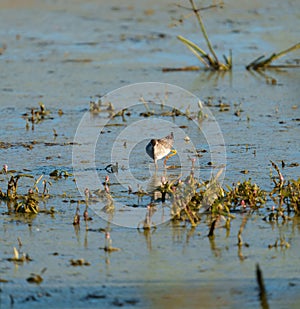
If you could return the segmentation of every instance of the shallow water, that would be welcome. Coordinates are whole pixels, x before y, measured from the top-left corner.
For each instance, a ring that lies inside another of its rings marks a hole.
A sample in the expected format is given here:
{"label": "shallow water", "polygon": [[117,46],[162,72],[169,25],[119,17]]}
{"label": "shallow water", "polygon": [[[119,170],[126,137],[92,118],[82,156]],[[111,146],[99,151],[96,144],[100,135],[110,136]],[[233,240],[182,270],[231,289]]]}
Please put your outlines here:
{"label": "shallow water", "polygon": [[[283,173],[286,179],[300,177],[300,168],[292,163],[300,163],[299,146],[299,69],[267,70],[264,76],[246,71],[244,66],[261,55],[280,51],[296,43],[298,38],[299,20],[297,16],[298,2],[265,1],[259,2],[236,1],[225,5],[224,9],[207,11],[205,20],[211,39],[220,55],[232,48],[234,63],[233,73],[217,74],[209,72],[185,72],[161,73],[162,67],[179,67],[199,63],[176,39],[176,35],[181,34],[196,41],[199,37],[198,28],[192,19],[175,28],[168,27],[183,11],[165,1],[145,2],[130,2],[120,5],[118,1],[103,2],[100,7],[97,1],[44,1],[0,1],[1,44],[6,47],[0,56],[1,96],[0,102],[1,140],[7,146],[1,147],[0,162],[18,171],[32,174],[37,178],[42,174],[53,183],[50,189],[51,198],[45,203],[41,203],[41,209],[55,208],[57,212],[52,215],[41,213],[35,216],[9,214],[6,203],[1,203],[0,256],[0,278],[9,281],[1,283],[0,304],[4,307],[102,307],[165,308],[196,308],[201,307],[236,308],[243,302],[245,308],[260,307],[254,266],[259,263],[263,272],[270,308],[297,308],[299,304],[299,219],[271,224],[262,220],[266,212],[262,210],[250,216],[243,234],[243,239],[250,247],[237,247],[237,234],[244,215],[239,213],[231,223],[230,235],[223,228],[217,229],[215,239],[208,240],[209,219],[203,215],[201,222],[194,230],[188,225],[173,225],[166,219],[160,206],[156,223],[165,222],[149,233],[108,223],[102,219],[105,203],[98,201],[90,204],[89,215],[94,219],[86,226],[82,219],[79,231],[72,224],[77,204],[71,201],[83,199],[80,193],[87,186],[92,190],[100,187],[93,177],[77,189],[72,177],[55,180],[49,178],[49,173],[55,169],[73,172],[72,155],[75,134],[82,118],[87,112],[91,132],[99,132],[103,122],[107,122],[107,113],[91,116],[88,112],[90,96],[103,95],[122,86],[138,82],[164,82],[182,87],[200,98],[216,120],[223,134],[226,150],[224,184],[250,178],[268,191],[272,186],[269,175],[271,166],[269,160],[286,163]],[[128,194],[128,183],[135,192],[140,184],[145,191],[154,172],[152,163],[143,151],[149,136],[164,136],[164,130],[132,130],[126,135],[127,149],[121,143],[112,148],[111,140],[122,140],[121,133],[138,121],[146,119],[138,114],[145,111],[145,105],[139,104],[123,122],[120,116],[112,120],[97,143],[95,164],[89,160],[89,142],[94,142],[95,136],[87,137],[86,148],[81,147],[81,155],[88,154],[78,168],[78,172],[89,177],[91,170],[103,182],[107,173],[104,168],[128,151],[117,175],[109,174],[112,185],[110,189],[116,205],[135,217],[135,223],[144,218],[150,198]],[[173,156],[168,163],[172,165],[182,164],[182,169],[174,168],[167,171],[167,177],[176,178],[182,172],[189,173],[190,161],[181,159],[190,155],[194,148],[208,151],[197,161],[199,178],[209,179],[212,168],[206,164],[212,160],[211,143],[184,117],[162,117],[171,129],[186,126],[175,142],[176,148],[181,150],[181,156]],[[26,121],[21,116],[42,101],[51,112],[50,117],[26,131]],[[6,260],[13,255],[13,246],[30,255],[33,260],[20,266]],[[104,241],[103,229],[110,226],[113,245],[122,250],[108,254],[103,251]],[[39,273],[46,266],[40,286],[31,285],[25,280],[33,273]],[[281,237],[290,243],[290,248],[267,248]],[[20,192],[25,193],[32,184],[32,179],[20,179]],[[90,266],[70,266],[70,260],[82,258],[89,262]],[[277,62],[299,59],[299,52],[293,52]],[[229,111],[222,112],[218,106],[219,100],[229,104]],[[4,192],[8,179],[5,175],[1,175],[0,187]],[[184,143],[184,135],[191,137],[191,143]],[[134,181],[126,181],[129,172],[134,176]],[[233,115],[238,108],[242,110],[240,116]],[[250,173],[243,175],[240,171],[248,169]],[[18,247],[18,236],[24,245]],[[65,114],[58,115],[60,107]],[[156,178],[160,180],[161,168]],[[82,203],[80,213],[86,207]],[[129,168],[121,168],[128,163]]]}

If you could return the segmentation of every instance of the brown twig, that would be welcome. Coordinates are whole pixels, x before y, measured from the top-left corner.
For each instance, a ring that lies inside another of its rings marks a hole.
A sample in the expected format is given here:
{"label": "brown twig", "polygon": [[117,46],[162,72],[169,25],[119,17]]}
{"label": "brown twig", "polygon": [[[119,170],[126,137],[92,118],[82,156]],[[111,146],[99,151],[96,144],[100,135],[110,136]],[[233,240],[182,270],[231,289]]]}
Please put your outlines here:
{"label": "brown twig", "polygon": [[204,24],[203,24],[201,16],[198,9],[197,8],[194,2],[194,0],[190,0],[190,3],[192,7],[194,13],[195,13],[197,20],[199,24],[204,37],[207,44],[209,50],[212,54],[216,63],[220,63],[219,62],[218,58],[211,44],[206,31]]}
{"label": "brown twig", "polygon": [[169,72],[186,71],[196,71],[200,70],[200,67],[196,66],[187,66],[183,67],[180,67],[176,68],[166,67],[162,69],[162,72]]}

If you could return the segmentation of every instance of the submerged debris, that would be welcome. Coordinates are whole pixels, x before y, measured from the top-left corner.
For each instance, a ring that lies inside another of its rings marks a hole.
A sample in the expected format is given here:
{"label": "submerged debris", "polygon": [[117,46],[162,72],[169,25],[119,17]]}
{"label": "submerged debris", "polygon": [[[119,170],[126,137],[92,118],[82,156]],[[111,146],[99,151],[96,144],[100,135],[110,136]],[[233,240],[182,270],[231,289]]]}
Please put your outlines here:
{"label": "submerged debris", "polygon": [[71,266],[90,266],[91,264],[84,259],[82,258],[80,259],[76,259],[78,260],[71,259],[70,262]]}
{"label": "submerged debris", "polygon": [[13,248],[14,254],[15,255],[11,258],[6,259],[11,262],[22,263],[32,261],[32,260],[29,256],[29,255],[24,253],[20,256],[19,252],[16,247]]}
{"label": "submerged debris", "polygon": [[48,268],[43,268],[41,272],[39,273],[41,274],[38,274],[32,273],[31,276],[26,279],[28,283],[35,284],[40,284],[43,280],[42,276],[41,276],[47,269]]}
{"label": "submerged debris", "polygon": [[53,171],[49,173],[49,176],[55,179],[59,179],[65,177],[63,178],[67,178],[74,175],[72,174],[67,171],[63,170],[60,171],[56,169],[54,170]]}

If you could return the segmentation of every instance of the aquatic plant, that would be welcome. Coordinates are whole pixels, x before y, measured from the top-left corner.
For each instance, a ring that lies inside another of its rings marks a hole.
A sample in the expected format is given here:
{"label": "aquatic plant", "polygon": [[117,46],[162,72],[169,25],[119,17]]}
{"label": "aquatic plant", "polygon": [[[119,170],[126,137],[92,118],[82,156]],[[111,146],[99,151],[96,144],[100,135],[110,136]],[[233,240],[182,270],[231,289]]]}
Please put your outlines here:
{"label": "aquatic plant", "polygon": [[34,130],[34,124],[37,124],[46,119],[52,119],[49,117],[50,113],[50,112],[41,101],[39,104],[39,108],[31,108],[31,109],[30,113],[25,113],[22,115],[24,119],[25,117],[26,123],[26,127],[27,131],[29,128],[29,124],[30,122],[32,126],[32,130]]}
{"label": "aquatic plant", "polygon": [[56,169],[49,173],[49,175],[50,177],[56,179],[56,180],[65,177],[63,178],[67,178],[74,175],[72,174],[67,171],[63,170],[59,171],[60,170]]}
{"label": "aquatic plant", "polygon": [[75,214],[73,220],[73,225],[75,226],[79,226],[80,224],[80,217],[79,210],[79,206],[77,206]]}
{"label": "aquatic plant", "polygon": [[267,193],[259,187],[256,183],[252,183],[250,179],[243,182],[237,182],[233,187],[227,186],[228,191],[225,191],[223,196],[217,201],[224,203],[223,204],[230,209],[238,207],[246,208],[249,207],[253,210],[253,209],[257,209],[262,207],[266,203],[266,199]]}
{"label": "aquatic plant", "polygon": [[[177,6],[186,10],[190,10],[196,18],[201,30],[202,36],[204,37],[209,53],[202,48],[194,42],[180,35],[176,36],[197,58],[206,68],[215,71],[227,71],[232,69],[232,54],[231,49],[228,57],[224,55],[223,56],[225,62],[221,62],[218,58],[214,49],[210,41],[205,27],[200,12],[201,11],[209,9],[216,7],[222,7],[224,3],[211,5],[207,7],[199,8],[196,5],[194,0],[189,0],[190,4],[190,8],[180,5]],[[249,70],[260,71],[267,68],[295,68],[300,66],[298,64],[272,65],[273,62],[278,59],[287,54],[300,48],[300,43],[297,43],[292,46],[288,48],[277,53],[275,52],[268,57],[260,56],[246,66],[246,69]],[[201,68],[197,66],[187,66],[180,68],[163,68],[162,72],[179,71],[196,71]],[[272,78],[272,84],[276,84],[276,80]],[[178,20],[182,23],[183,19]]]}
{"label": "aquatic plant", "polygon": [[[49,190],[47,186],[52,183],[44,179],[43,184],[43,190],[41,194],[37,186],[43,177],[43,174],[35,180],[33,184],[28,190],[26,194],[19,194],[17,191],[18,187],[18,183],[21,178],[30,178],[34,179],[34,175],[17,173],[13,170],[8,170],[7,166],[5,166],[2,171],[6,176],[10,176],[7,185],[7,190],[5,194],[0,188],[0,200],[6,201],[9,208],[13,206],[15,213],[30,213],[37,214],[39,211],[39,201],[47,199],[49,196]],[[49,213],[53,213],[52,209]]]}
{"label": "aquatic plant", "polygon": [[[247,247],[249,246],[248,244],[243,242],[242,237],[242,233],[245,227],[248,220],[249,215],[244,217],[240,226],[239,231],[237,236],[238,240],[238,246],[240,247],[244,245]],[[243,259],[243,256],[242,255],[239,257]]]}
{"label": "aquatic plant", "polygon": [[101,107],[102,103],[101,98],[97,98],[95,99],[91,98],[90,103],[89,111],[92,113],[97,114],[101,111]]}
{"label": "aquatic plant", "polygon": [[[272,165],[278,173],[278,180],[273,177],[274,186],[273,190],[269,192],[262,189],[250,179],[223,188],[217,181],[218,173],[212,181],[200,181],[194,177],[193,167],[190,174],[185,180],[177,179],[170,182],[163,177],[161,185],[155,188],[154,192],[160,192],[161,202],[168,202],[170,199],[171,215],[172,221],[178,221],[189,222],[192,226],[196,226],[200,221],[203,213],[210,214],[212,219],[209,235],[213,237],[215,226],[221,217],[227,217],[225,227],[230,225],[230,219],[234,218],[232,212],[246,212],[250,213],[265,207],[269,195],[278,207],[275,212],[275,206],[269,215],[264,218],[266,220],[277,220],[280,218],[287,219],[288,217],[283,212],[299,214],[300,210],[300,178],[297,180],[292,179],[288,181],[284,179],[277,165],[271,161]],[[242,245],[241,235],[243,227],[242,225],[238,237],[238,243]],[[145,227],[149,226],[149,215],[143,223]]]}
{"label": "aquatic plant", "polygon": [[[249,207],[252,211],[261,208],[266,202],[267,193],[256,184],[252,183],[250,179],[241,183],[239,182],[231,188],[228,185],[226,190],[217,182],[218,176],[209,182],[207,181],[202,182],[196,179],[192,170],[189,176],[183,181],[179,179],[171,182],[165,181],[158,187],[155,189],[161,193],[163,203],[165,200],[167,195],[170,196],[172,205],[171,208],[172,220],[189,221],[193,227],[200,221],[202,212],[209,212],[212,216],[216,218],[221,215],[229,218],[233,218],[230,212],[238,208],[243,211]],[[211,235],[213,232],[212,228]]]}
{"label": "aquatic plant", "polygon": [[39,212],[39,203],[38,199],[33,192],[29,192],[27,196],[23,196],[21,202],[17,202],[15,205],[15,212],[22,213],[35,213],[35,214]]}
{"label": "aquatic plant", "polygon": [[[96,98],[91,97],[90,101],[90,105],[89,110],[91,114],[97,115],[102,112],[105,112],[109,114],[109,117],[115,117],[120,115],[121,114],[116,115],[113,114],[114,110],[114,107],[112,103],[110,102],[103,102],[101,98],[102,97],[98,95],[94,97]],[[124,109],[122,116],[123,117],[124,117],[124,113],[125,111]]]}
{"label": "aquatic plant", "polygon": [[156,228],[156,226],[154,222],[153,223],[152,218],[155,212],[156,212],[156,208],[154,204],[150,204],[147,206],[147,210],[146,215],[144,220],[139,223],[137,228],[139,229],[141,225],[144,231],[150,230],[152,228]]}
{"label": "aquatic plant", "polygon": [[[229,57],[223,56],[225,63],[221,62],[218,58],[209,38],[201,16],[200,11],[207,8],[197,8],[196,4],[195,4],[194,0],[189,0],[191,8],[184,8],[191,10],[194,14],[199,25],[203,36],[205,40],[209,53],[205,52],[200,46],[193,42],[180,35],[176,37],[198,58],[202,64],[204,64],[206,68],[217,71],[226,71],[231,70],[232,66],[232,56],[230,52]],[[210,8],[213,6],[209,6],[211,7],[207,7]]]}
{"label": "aquatic plant", "polygon": [[190,222],[192,226],[196,226],[200,219],[200,210],[204,211],[211,206],[211,203],[218,197],[216,192],[220,189],[216,181],[208,182],[201,182],[194,177],[194,172],[192,168],[190,175],[183,181],[180,179],[175,180],[169,183],[168,181],[162,182],[161,186],[155,189],[162,193],[162,201],[165,200],[167,193],[169,195],[172,203],[171,208],[171,212],[172,220],[186,221]]}
{"label": "aquatic plant", "polygon": [[16,175],[11,175],[7,184],[7,190],[6,194],[0,190],[0,199],[10,202],[13,202],[15,212],[28,213],[36,213],[39,211],[38,200],[35,189],[37,184],[41,178],[34,182],[33,188],[29,189],[27,194],[23,195],[18,195],[17,192],[19,178],[20,179],[23,177],[33,178],[33,176],[28,174],[18,174]]}
{"label": "aquatic plant", "polygon": [[33,176],[26,174],[18,174],[16,175],[11,175],[9,182],[8,180],[7,189],[6,198],[9,199],[13,200],[14,199],[17,197],[17,192],[18,182],[20,178],[25,177],[33,178]]}
{"label": "aquatic plant", "polygon": [[[269,195],[272,200],[278,207],[277,211],[277,215],[269,217],[269,219],[278,219],[278,216],[284,218],[284,213],[285,209],[289,214],[292,210],[293,211],[298,214],[300,213],[300,178],[297,180],[292,179],[288,181],[284,179],[284,178],[277,164],[271,161],[272,166],[276,171],[278,175],[278,178],[273,178],[274,188],[269,194]],[[286,208],[283,207],[286,206]]]}
{"label": "aquatic plant", "polygon": [[273,67],[279,68],[286,67],[284,68],[293,67],[300,67],[297,65],[276,65],[278,66],[271,65],[272,62],[280,58],[288,53],[296,50],[300,48],[300,43],[298,43],[280,52],[276,53],[274,53],[270,56],[266,58],[265,56],[261,56],[256,59],[246,66],[247,71],[248,70],[259,70],[268,68]]}
{"label": "aquatic plant", "polygon": [[24,253],[23,252],[21,256],[17,248],[15,246],[13,249],[14,253],[14,256],[11,258],[6,259],[11,262],[17,263],[21,263],[28,262],[32,261],[32,260],[29,256],[28,254]]}
{"label": "aquatic plant", "polygon": [[109,232],[107,230],[105,233],[105,245],[103,249],[104,251],[109,252],[120,251],[120,248],[113,247],[112,244],[112,240]]}

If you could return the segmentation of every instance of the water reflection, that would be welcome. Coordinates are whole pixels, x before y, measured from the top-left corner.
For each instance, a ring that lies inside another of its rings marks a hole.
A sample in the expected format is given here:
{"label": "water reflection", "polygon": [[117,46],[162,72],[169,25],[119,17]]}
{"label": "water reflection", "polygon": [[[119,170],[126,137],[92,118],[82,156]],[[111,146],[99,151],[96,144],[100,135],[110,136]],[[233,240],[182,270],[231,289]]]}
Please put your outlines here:
{"label": "water reflection", "polygon": [[153,230],[147,229],[143,229],[143,230],[142,232],[139,228],[138,232],[139,234],[144,236],[146,244],[146,246],[149,252],[152,250],[152,234],[155,233],[156,230],[154,228]]}
{"label": "water reflection", "polygon": [[[136,228],[138,227],[151,228],[171,219],[169,203],[167,201],[169,197],[168,193],[162,194],[161,185],[169,183],[178,179],[178,175],[176,174],[176,170],[170,170],[162,169],[154,172],[147,182],[145,190],[140,186],[138,185],[135,191],[130,185],[127,190],[122,189],[120,184],[111,176],[112,183],[108,185],[104,182],[104,189],[98,189],[88,196],[87,203],[98,215],[107,221],[118,225]],[[164,202],[166,198],[166,204]]]}

